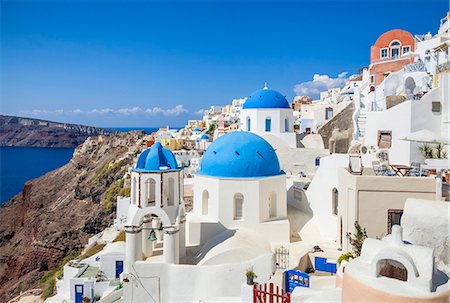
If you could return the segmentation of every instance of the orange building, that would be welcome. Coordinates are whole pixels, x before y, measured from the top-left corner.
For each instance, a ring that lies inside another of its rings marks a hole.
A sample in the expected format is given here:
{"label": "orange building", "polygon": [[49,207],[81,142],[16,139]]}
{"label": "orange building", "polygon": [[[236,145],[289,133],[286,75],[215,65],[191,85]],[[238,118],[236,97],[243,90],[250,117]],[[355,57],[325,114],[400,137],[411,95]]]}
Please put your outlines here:
{"label": "orange building", "polygon": [[415,51],[415,40],[411,33],[403,30],[396,29],[384,33],[378,38],[376,42],[371,48],[370,65],[369,69],[371,86],[374,87],[380,84],[389,73],[398,71],[406,65],[413,63],[413,58],[407,55],[407,54]]}

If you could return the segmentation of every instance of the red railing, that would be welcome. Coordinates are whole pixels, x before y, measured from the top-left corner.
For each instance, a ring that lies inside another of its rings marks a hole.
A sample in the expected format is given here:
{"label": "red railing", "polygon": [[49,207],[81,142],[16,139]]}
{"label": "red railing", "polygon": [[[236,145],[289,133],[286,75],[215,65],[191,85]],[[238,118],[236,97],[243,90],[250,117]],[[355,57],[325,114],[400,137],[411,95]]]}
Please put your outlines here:
{"label": "red railing", "polygon": [[274,284],[270,283],[268,288],[266,284],[255,284],[253,288],[253,303],[291,303],[290,297],[290,293],[284,293],[282,289],[280,289],[277,285],[274,289]]}

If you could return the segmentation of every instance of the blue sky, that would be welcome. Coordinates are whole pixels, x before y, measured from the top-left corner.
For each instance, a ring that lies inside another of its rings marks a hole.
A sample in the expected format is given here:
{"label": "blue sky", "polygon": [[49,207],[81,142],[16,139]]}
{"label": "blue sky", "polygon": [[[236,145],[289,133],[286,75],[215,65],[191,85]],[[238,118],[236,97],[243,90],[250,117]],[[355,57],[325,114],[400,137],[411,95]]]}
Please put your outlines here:
{"label": "blue sky", "polygon": [[[212,105],[227,104],[234,98],[245,97],[268,82],[270,88],[278,90],[290,100],[296,95],[295,91],[315,93],[310,88],[318,84],[323,87],[341,84],[350,75],[369,62],[370,47],[381,33],[398,27],[414,34],[437,33],[440,18],[444,17],[448,8],[448,0],[334,1],[183,1],[51,1],[2,1],[1,7],[1,113],[100,126],[183,126],[187,119],[200,117],[197,112]],[[311,83],[315,74],[321,75],[321,83]]]}

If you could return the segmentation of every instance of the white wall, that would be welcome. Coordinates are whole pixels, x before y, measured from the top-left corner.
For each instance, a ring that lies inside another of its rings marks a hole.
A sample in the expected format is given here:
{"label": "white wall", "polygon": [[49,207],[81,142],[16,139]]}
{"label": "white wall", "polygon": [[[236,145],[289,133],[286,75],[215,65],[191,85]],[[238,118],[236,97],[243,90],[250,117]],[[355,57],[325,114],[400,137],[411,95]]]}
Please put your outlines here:
{"label": "white wall", "polygon": [[[296,147],[296,135],[293,130],[294,117],[292,109],[279,108],[273,109],[259,108],[261,109],[243,109],[240,114],[240,126],[241,130],[248,131],[247,119],[250,119],[250,131],[261,136],[268,134],[274,135],[282,139],[291,147]],[[271,118],[271,128],[270,132],[265,132],[265,124],[266,118]],[[285,119],[288,119],[288,131],[285,130]]]}
{"label": "white wall", "polygon": [[112,252],[110,253],[106,253],[100,256],[100,269],[104,272],[108,279],[115,279],[116,269],[116,261],[123,261],[125,266],[125,253]]}
{"label": "white wall", "polygon": [[[286,219],[287,215],[286,175],[282,175],[262,178],[242,178],[238,179],[224,178],[218,178],[196,175],[194,185],[194,205],[193,210],[198,222],[199,218],[204,217],[203,221],[210,221],[217,222],[229,229],[244,228],[261,232],[264,230],[269,241],[278,242],[289,242],[289,223]],[[234,220],[234,198],[235,194],[240,194],[244,195],[243,220]],[[276,195],[277,216],[273,218],[269,218],[269,197],[272,192]],[[209,195],[208,210],[208,214],[202,215],[203,192],[207,190]],[[188,236],[196,238],[195,236]]]}
{"label": "white wall", "polygon": [[338,220],[337,216],[332,214],[332,191],[334,187],[340,191],[338,179],[338,167],[347,167],[349,159],[347,154],[334,154],[329,156],[321,158],[320,165],[311,183],[306,191],[306,195],[313,213],[313,219],[316,223],[322,238],[321,240],[332,242],[337,239],[337,234]]}
{"label": "white wall", "polygon": [[130,278],[130,282],[124,284],[124,302],[153,302],[147,291],[152,295],[156,302],[197,302],[208,298],[240,296],[241,286],[245,279],[245,273],[247,268],[252,267],[258,277],[255,281],[264,282],[268,281],[271,276],[275,271],[275,262],[273,253],[268,253],[246,262],[217,265],[202,266],[186,265],[173,265],[162,263],[158,263],[136,262],[134,275],[139,277],[139,283],[135,278]]}
{"label": "white wall", "polygon": [[119,196],[118,198],[117,196],[116,215],[115,224],[116,228],[121,229],[123,228],[126,222],[128,210],[130,205],[131,201],[130,197],[123,197]]}
{"label": "white wall", "polygon": [[408,165],[412,162],[422,162],[423,158],[418,149],[419,144],[403,140],[401,139],[412,133],[423,129],[427,129],[437,134],[441,134],[442,126],[442,114],[432,113],[431,108],[433,101],[442,101],[441,89],[437,88],[424,95],[421,100],[405,101],[391,108],[384,111],[371,111],[367,113],[366,136],[365,134],[364,145],[377,147],[378,133],[379,130],[387,130],[392,132],[392,145],[389,151],[390,163]]}

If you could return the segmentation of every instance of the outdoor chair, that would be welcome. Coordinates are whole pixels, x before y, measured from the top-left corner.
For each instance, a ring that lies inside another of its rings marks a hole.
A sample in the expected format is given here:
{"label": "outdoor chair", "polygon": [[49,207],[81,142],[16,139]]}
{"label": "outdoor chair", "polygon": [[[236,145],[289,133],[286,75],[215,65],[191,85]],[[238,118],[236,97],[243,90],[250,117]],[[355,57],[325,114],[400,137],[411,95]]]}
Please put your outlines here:
{"label": "outdoor chair", "polygon": [[354,156],[350,155],[349,158],[349,171],[351,174],[362,175],[364,167],[363,168],[362,160],[361,156]]}
{"label": "outdoor chair", "polygon": [[428,170],[424,169],[421,168],[421,163],[417,162],[411,162],[411,165],[412,169],[408,171],[408,175],[413,176],[418,176],[416,177],[424,176],[428,176]]}
{"label": "outdoor chair", "polygon": [[381,165],[379,161],[373,161],[372,164],[373,169],[376,175],[387,176],[395,176],[398,175],[394,172],[389,170],[387,166],[385,165]]}

